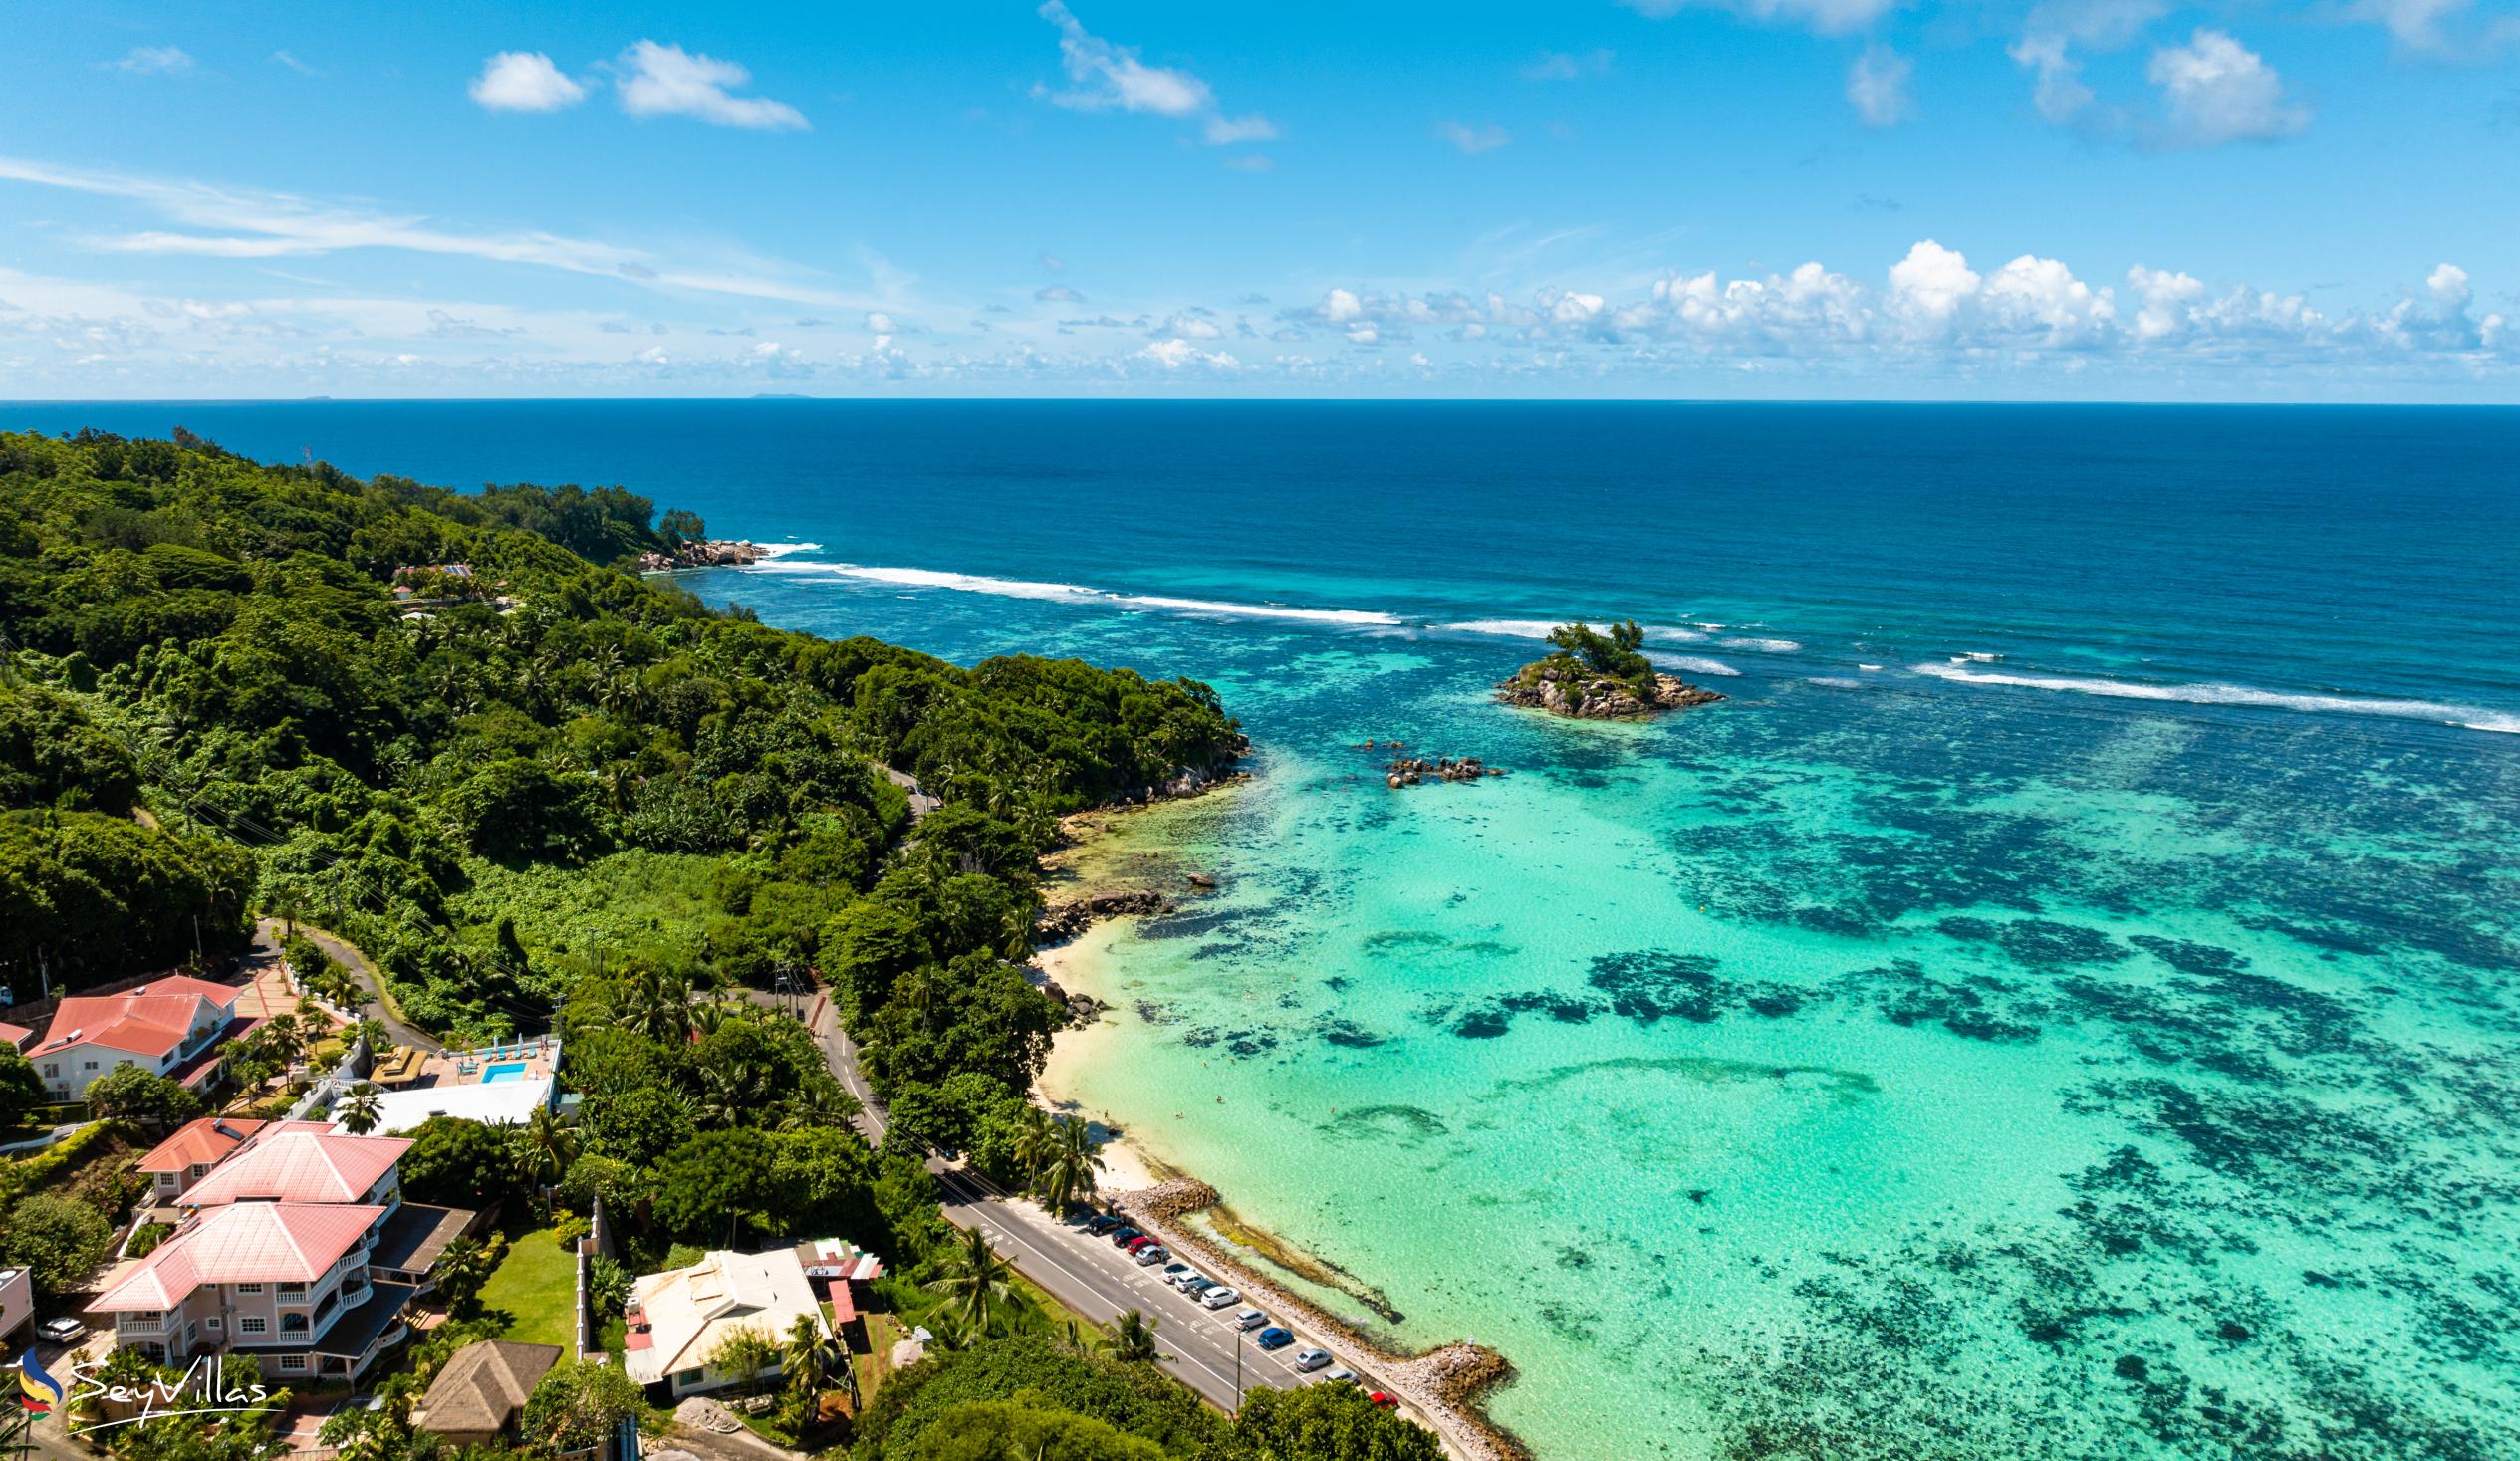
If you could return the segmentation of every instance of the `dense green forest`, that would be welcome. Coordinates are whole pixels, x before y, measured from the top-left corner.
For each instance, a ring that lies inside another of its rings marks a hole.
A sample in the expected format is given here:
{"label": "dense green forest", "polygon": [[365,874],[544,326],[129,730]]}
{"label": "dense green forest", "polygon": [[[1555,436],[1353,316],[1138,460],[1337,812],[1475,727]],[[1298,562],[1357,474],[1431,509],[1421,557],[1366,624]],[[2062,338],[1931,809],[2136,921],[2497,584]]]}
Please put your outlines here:
{"label": "dense green forest", "polygon": [[[689,1259],[701,1247],[831,1232],[873,1243],[894,1259],[905,1305],[962,1293],[960,1318],[937,1311],[944,1352],[898,1377],[856,1436],[864,1457],[1432,1457],[1432,1436],[1326,1389],[1260,1401],[1229,1425],[1147,1366],[1147,1352],[1104,1353],[1021,1303],[994,1303],[1003,1263],[944,1226],[923,1152],[955,1148],[1013,1176],[1045,1148],[1025,1097],[1063,1013],[1022,977],[1057,818],[1237,757],[1239,733],[1207,686],[1019,655],[964,668],[882,642],[781,632],[620,568],[638,553],[703,533],[700,522],[621,490],[513,486],[466,495],[323,466],[262,466],[183,433],[171,441],[0,434],[0,981],[79,986],[243,947],[256,913],[322,922],[370,952],[408,1017],[456,1038],[560,1030],[580,1118],[505,1132],[442,1117],[422,1127],[402,1169],[415,1199],[543,1208],[565,1235],[599,1195],[623,1218],[624,1258],[598,1267],[614,1313],[631,1273]],[[893,1114],[892,1137],[874,1151],[847,1124],[854,1107],[802,1024],[745,996],[786,974],[823,977]],[[434,1455],[400,1398],[353,1427],[363,1456]],[[147,1426],[149,1460],[255,1451]],[[918,778],[943,804],[917,823],[885,767]],[[489,1255],[466,1253],[447,1269],[457,1307]]]}

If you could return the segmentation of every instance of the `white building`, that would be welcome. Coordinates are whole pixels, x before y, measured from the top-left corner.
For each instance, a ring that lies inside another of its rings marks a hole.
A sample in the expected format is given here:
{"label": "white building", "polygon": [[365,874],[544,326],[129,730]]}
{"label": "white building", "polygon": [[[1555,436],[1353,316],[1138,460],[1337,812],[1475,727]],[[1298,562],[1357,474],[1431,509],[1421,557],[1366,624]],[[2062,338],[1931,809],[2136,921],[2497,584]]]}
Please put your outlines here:
{"label": "white building", "polygon": [[[401,1090],[387,1090],[375,1093],[379,1118],[372,1134],[390,1135],[411,1131],[433,1117],[443,1115],[493,1125],[521,1125],[530,1121],[534,1110],[551,1105],[555,1083],[549,1075],[516,1079]],[[347,1130],[345,1110],[335,1107],[335,1130]]]}
{"label": "white building", "polygon": [[757,1255],[715,1250],[691,1267],[636,1278],[626,1312],[625,1373],[642,1385],[662,1385],[671,1400],[779,1373],[778,1360],[759,1372],[735,1372],[712,1361],[730,1333],[749,1325],[777,1344],[785,1343],[798,1317],[809,1318],[826,1337],[832,1330],[796,1249],[785,1248]]}

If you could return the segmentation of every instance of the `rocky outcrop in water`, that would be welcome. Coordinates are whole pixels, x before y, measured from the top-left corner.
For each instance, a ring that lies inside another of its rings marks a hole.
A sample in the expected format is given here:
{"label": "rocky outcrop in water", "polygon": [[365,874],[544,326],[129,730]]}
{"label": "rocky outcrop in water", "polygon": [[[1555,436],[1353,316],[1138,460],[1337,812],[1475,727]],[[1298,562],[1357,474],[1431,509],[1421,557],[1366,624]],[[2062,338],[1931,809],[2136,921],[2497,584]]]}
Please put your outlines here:
{"label": "rocky outcrop in water", "polygon": [[1430,779],[1442,782],[1468,782],[1505,774],[1502,768],[1488,767],[1477,757],[1439,758],[1431,761],[1420,758],[1399,758],[1389,763],[1386,769],[1386,785],[1393,789],[1418,785]]}
{"label": "rocky outcrop in water", "polygon": [[658,573],[697,568],[720,567],[748,567],[760,562],[766,555],[759,546],[747,540],[708,540],[682,543],[671,553],[650,552],[641,554],[636,562],[640,573]]}
{"label": "rocky outcrop in water", "polygon": [[1631,719],[1721,701],[1725,696],[1665,673],[1655,673],[1651,695],[1642,694],[1636,685],[1618,678],[1592,675],[1559,659],[1537,661],[1497,685],[1495,698],[1501,703],[1578,718],[1603,719]]}
{"label": "rocky outcrop in water", "polygon": [[1156,915],[1173,911],[1173,902],[1162,893],[1150,888],[1109,890],[1045,907],[1034,926],[1033,937],[1037,945],[1060,942],[1080,934],[1094,922],[1104,918],[1125,915]]}

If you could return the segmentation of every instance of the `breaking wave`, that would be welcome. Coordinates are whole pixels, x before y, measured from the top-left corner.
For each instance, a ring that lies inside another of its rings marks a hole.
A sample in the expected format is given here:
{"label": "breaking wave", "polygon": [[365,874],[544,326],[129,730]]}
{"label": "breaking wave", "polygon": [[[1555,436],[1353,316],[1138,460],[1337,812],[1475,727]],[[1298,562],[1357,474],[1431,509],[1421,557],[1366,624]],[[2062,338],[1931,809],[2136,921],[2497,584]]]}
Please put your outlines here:
{"label": "breaking wave", "polygon": [[2520,734],[2520,715],[2434,701],[2379,699],[2273,691],[2229,684],[2153,684],[2087,677],[1975,672],[1960,663],[1914,665],[1914,672],[1934,678],[1972,684],[2008,686],[2129,699],[2269,708],[2314,713],[2349,714],[2440,722],[2480,731]]}
{"label": "breaking wave", "polygon": [[1355,626],[1397,627],[1403,622],[1398,616],[1375,611],[1320,609],[1157,596],[1124,594],[1064,583],[1015,580],[924,569],[772,559],[758,566],[764,570],[801,575],[836,577],[907,587],[946,590],[1037,601],[1065,602],[1125,609],[1144,609],[1194,614],[1270,618]]}

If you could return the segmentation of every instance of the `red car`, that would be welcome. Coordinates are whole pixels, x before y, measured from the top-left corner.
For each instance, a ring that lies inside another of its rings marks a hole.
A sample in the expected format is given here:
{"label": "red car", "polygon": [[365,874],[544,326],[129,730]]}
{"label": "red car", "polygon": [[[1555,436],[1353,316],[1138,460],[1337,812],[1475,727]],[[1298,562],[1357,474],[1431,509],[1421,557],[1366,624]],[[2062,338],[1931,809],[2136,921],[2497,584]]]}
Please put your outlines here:
{"label": "red car", "polygon": [[1134,1254],[1144,1247],[1153,1244],[1156,1240],[1149,1236],[1141,1235],[1130,1240],[1125,1247],[1128,1252]]}
{"label": "red car", "polygon": [[1389,1410],[1396,1410],[1398,1403],[1394,1397],[1384,1391],[1377,1390],[1368,1393],[1369,1402],[1378,1407]]}

